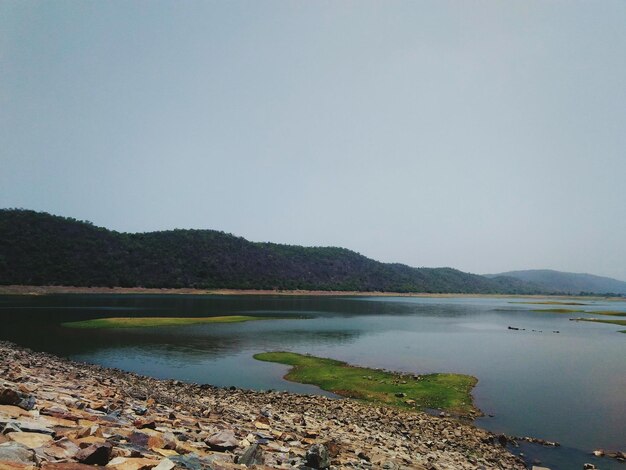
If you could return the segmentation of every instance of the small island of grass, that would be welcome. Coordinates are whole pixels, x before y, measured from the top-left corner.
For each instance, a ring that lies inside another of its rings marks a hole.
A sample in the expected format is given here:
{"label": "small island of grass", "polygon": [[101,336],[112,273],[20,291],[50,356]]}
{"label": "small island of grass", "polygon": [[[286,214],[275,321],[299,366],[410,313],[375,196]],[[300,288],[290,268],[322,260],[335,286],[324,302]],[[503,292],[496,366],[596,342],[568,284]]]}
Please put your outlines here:
{"label": "small island of grass", "polygon": [[606,311],[586,311],[585,313],[600,315],[615,316],[626,316],[626,312],[620,311],[608,311],[604,310]]}
{"label": "small island of grass", "polygon": [[458,374],[444,374],[410,375],[361,367],[352,366],[340,361],[288,352],[266,352],[253,355],[256,360],[279,363],[293,366],[284,378],[294,382],[316,385],[324,390],[343,396],[377,404],[388,405],[406,409],[437,409],[464,416],[476,415],[479,411],[473,406],[471,392],[477,381],[475,377]]}
{"label": "small island of grass", "polygon": [[235,323],[259,320],[270,319],[269,317],[260,317],[232,315],[234,316],[196,317],[120,317],[102,318],[71,322],[62,323],[62,326],[70,328],[90,329],[113,328],[138,328],[153,327],[176,326],[211,323]]}
{"label": "small island of grass", "polygon": [[535,309],[531,310],[534,312],[551,313],[561,313],[565,314],[570,313],[583,313],[586,311],[578,309],[557,308],[553,308],[551,309]]}
{"label": "small island of grass", "polygon": [[589,304],[579,302],[567,301],[517,301],[508,303],[514,304],[518,304],[541,305],[557,305],[576,306],[581,306]]}
{"label": "small island of grass", "polygon": [[[625,320],[615,319],[607,319],[585,318],[577,318],[573,320],[580,321],[603,323],[614,324],[622,326],[626,326],[626,318]],[[621,330],[620,333],[626,333],[626,330]],[[599,313],[597,312],[592,312],[595,313]]]}

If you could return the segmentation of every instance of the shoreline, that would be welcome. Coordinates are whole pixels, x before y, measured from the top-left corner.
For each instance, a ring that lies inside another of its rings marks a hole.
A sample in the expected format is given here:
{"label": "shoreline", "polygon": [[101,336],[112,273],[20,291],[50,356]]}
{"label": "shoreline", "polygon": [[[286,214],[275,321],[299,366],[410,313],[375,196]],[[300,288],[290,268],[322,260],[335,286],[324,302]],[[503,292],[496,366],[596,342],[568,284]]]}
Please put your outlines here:
{"label": "shoreline", "polygon": [[176,380],[160,380],[114,369],[74,362],[45,353],[34,352],[8,342],[0,342],[0,388],[2,397],[15,397],[15,403],[0,405],[0,422],[11,423],[12,431],[0,436],[0,460],[5,446],[19,449],[24,460],[10,468],[25,469],[63,470],[63,465],[89,462],[92,457],[112,470],[149,469],[166,470],[193,468],[245,469],[256,464],[258,468],[298,468],[305,464],[310,468],[378,468],[427,470],[437,468],[471,469],[490,468],[521,470],[526,468],[523,462],[503,447],[501,436],[459,421],[385,407],[363,404],[350,400],[272,391],[264,392],[186,383]]}
{"label": "shoreline", "polygon": [[233,289],[205,289],[185,288],[101,287],[51,286],[0,285],[0,295],[43,295],[66,294],[117,294],[121,295],[130,294],[143,294],[152,295],[156,294],[173,295],[203,295],[226,296],[317,296],[340,297],[344,296],[351,297],[357,296],[368,297],[403,297],[446,298],[478,298],[482,297],[503,298],[540,299],[546,298],[561,299],[600,300],[620,302],[626,302],[626,297],[584,296],[557,294],[489,294],[467,293],[416,293],[345,291],[301,290]]}

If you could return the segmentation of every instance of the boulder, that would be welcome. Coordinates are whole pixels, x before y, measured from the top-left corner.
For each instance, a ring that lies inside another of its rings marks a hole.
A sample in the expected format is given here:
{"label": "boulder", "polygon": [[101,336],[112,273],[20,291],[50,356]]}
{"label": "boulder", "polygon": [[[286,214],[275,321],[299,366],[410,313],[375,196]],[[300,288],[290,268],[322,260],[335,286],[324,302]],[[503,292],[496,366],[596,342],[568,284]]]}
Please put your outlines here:
{"label": "boulder", "polygon": [[0,405],[10,405],[19,407],[26,410],[30,410],[34,407],[35,403],[35,398],[31,395],[26,394],[22,392],[12,389],[2,387],[4,388],[0,388]]}
{"label": "boulder", "polygon": [[6,435],[11,440],[21,444],[31,449],[35,449],[44,446],[52,441],[52,437],[48,434],[25,432],[12,432]]}
{"label": "boulder", "polygon": [[325,469],[330,467],[330,460],[328,452],[325,446],[320,444],[315,444],[309,448],[306,454],[305,458],[307,466],[316,469]]}
{"label": "boulder", "polygon": [[258,444],[254,444],[249,446],[239,458],[237,463],[241,465],[250,466],[257,464],[263,464],[263,459],[262,452]]}
{"label": "boulder", "polygon": [[112,445],[107,442],[102,443],[95,443],[79,451],[75,457],[80,463],[91,465],[97,465],[104,466],[110,461],[112,450]]}
{"label": "boulder", "polygon": [[94,467],[87,465],[75,462],[60,462],[58,463],[44,462],[40,470],[94,470]]}
{"label": "boulder", "polygon": [[219,451],[224,451],[231,450],[237,447],[239,443],[239,441],[231,430],[222,430],[213,434],[206,439],[205,442],[211,449]]}
{"label": "boulder", "polygon": [[146,458],[133,458],[117,457],[109,462],[106,467],[115,470],[146,470],[155,467],[159,464],[159,460]]}
{"label": "boulder", "polygon": [[6,443],[0,444],[0,462],[16,462],[28,464],[35,462],[35,454],[31,449],[17,442],[8,442]]}

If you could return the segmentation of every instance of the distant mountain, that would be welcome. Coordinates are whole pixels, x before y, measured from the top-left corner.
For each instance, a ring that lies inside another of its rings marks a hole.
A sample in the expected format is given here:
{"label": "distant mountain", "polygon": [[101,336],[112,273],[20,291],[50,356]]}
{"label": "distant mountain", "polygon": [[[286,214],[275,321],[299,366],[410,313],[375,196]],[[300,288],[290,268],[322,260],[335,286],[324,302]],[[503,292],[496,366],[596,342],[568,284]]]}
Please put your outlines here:
{"label": "distant mountain", "polygon": [[1,209],[0,214],[0,284],[144,287],[176,287],[255,289],[282,289],[454,293],[541,293],[540,287],[509,277],[495,277],[491,279],[450,268],[413,268],[405,265],[380,263],[344,248],[328,247],[307,247],[251,242],[239,237],[213,230],[175,230],[145,233],[120,233],[95,226],[91,223],[27,210]]}
{"label": "distant mountain", "polygon": [[626,295],[626,282],[611,278],[582,273],[572,273],[549,270],[523,270],[519,271],[513,271],[492,275],[486,275],[486,277],[497,278],[504,276],[514,278],[526,282],[532,283],[548,291],[553,291],[571,294],[604,294],[611,293],[615,294]]}

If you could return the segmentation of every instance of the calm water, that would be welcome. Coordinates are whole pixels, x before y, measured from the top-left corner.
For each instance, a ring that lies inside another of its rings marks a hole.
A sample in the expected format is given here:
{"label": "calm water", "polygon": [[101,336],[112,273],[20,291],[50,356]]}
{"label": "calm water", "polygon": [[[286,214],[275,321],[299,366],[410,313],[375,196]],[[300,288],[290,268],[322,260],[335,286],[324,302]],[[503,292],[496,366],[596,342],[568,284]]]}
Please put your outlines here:
{"label": "calm water", "polygon": [[[476,405],[491,417],[480,418],[477,424],[490,430],[559,441],[564,447],[557,449],[526,446],[522,449],[529,459],[538,459],[554,470],[581,469],[584,462],[593,462],[602,469],[626,468],[617,462],[588,455],[595,448],[626,450],[626,334],[616,333],[621,328],[615,325],[569,322],[570,315],[532,312],[533,308],[552,307],[519,304],[519,299],[467,298],[316,297],[137,295],[55,295],[51,296],[0,296],[1,337],[37,350],[162,378],[173,378],[222,386],[288,390],[306,393],[324,393],[315,387],[283,381],[286,366],[256,361],[251,356],[259,351],[288,350],[335,358],[355,364],[411,372],[456,372],[474,375],[480,380],[474,392]],[[163,328],[83,331],[61,328],[59,322],[107,316],[206,316],[229,314],[279,316],[285,319],[234,324],[213,324]],[[589,302],[588,306],[570,308],[626,310],[626,302]],[[508,330],[508,326],[527,329],[523,331]]]}

